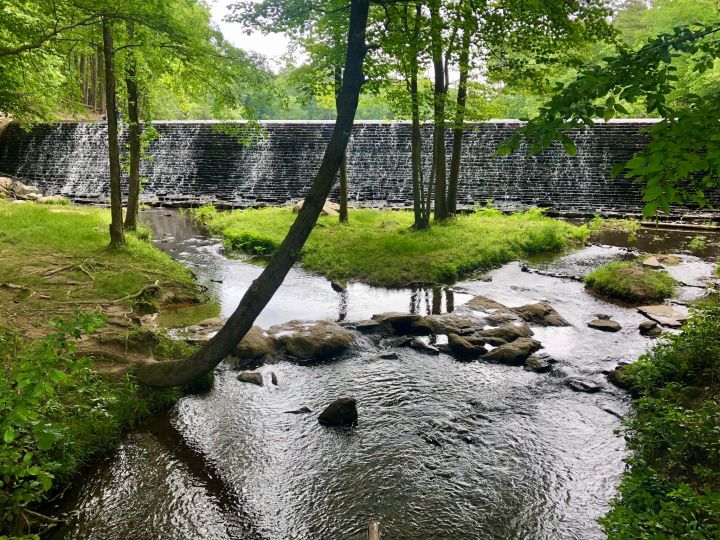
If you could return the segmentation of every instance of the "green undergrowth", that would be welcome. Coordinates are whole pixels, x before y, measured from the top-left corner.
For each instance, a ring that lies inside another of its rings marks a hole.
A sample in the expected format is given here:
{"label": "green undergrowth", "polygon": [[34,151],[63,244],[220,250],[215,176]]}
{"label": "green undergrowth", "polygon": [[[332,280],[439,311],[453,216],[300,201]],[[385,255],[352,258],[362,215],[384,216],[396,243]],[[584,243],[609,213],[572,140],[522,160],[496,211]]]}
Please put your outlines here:
{"label": "green undergrowth", "polygon": [[600,520],[608,538],[625,540],[678,538],[709,539],[720,538],[720,307],[707,306],[696,311],[680,334],[669,336],[635,363],[623,368],[623,374],[636,396],[633,411],[625,422],[624,433],[631,455],[616,498],[612,502],[610,512]]}
{"label": "green undergrowth", "polygon": [[[461,215],[445,224],[436,224],[426,231],[412,230],[413,214],[407,211],[385,211],[359,209],[351,211],[349,224],[339,224],[337,217],[321,216],[302,253],[301,263],[307,269],[334,279],[357,279],[374,285],[399,286],[421,282],[451,282],[475,272],[492,268],[507,262],[546,252],[558,252],[580,244],[587,239],[587,229],[546,217],[538,210],[506,215],[497,210],[485,209],[466,215]],[[223,238],[227,249],[261,258],[271,254],[277,249],[296,216],[289,207],[239,210],[221,213],[210,205],[193,210],[193,215],[213,232]]]}
{"label": "green undergrowth", "polygon": [[587,274],[584,278],[587,287],[603,296],[632,303],[659,302],[674,295],[676,282],[668,273],[662,270],[655,270],[643,267],[632,261],[615,261],[604,265]]}
{"label": "green undergrowth", "polygon": [[[123,432],[134,425],[144,416],[169,406],[179,397],[180,391],[143,387],[129,374],[120,378],[102,378],[93,367],[93,359],[76,353],[76,343],[83,333],[92,333],[103,326],[105,320],[99,315],[85,313],[64,321],[54,321],[48,335],[35,341],[25,341],[12,331],[0,327],[0,364],[4,373],[0,383],[0,516],[0,535],[21,536],[37,533],[40,529],[30,510],[72,479],[92,458],[113,448]],[[168,350],[169,355],[180,351]]]}

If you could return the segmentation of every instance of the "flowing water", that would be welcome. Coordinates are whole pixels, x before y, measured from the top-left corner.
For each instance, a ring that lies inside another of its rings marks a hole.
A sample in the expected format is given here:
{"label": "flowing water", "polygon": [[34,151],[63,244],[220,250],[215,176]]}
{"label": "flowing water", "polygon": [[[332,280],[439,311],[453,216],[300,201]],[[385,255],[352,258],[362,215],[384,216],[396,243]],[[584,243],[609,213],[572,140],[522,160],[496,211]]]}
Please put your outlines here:
{"label": "flowing water", "polygon": [[[533,328],[548,353],[559,361],[551,374],[536,374],[517,367],[481,362],[461,363],[446,355],[430,356],[408,348],[396,349],[398,359],[382,359],[373,347],[338,361],[305,367],[286,362],[259,368],[266,379],[275,371],[280,384],[260,387],[239,382],[228,366],[219,367],[212,391],[183,398],[168,418],[155,418],[125,438],[115,453],[94,467],[63,499],[58,508],[71,516],[55,538],[92,539],[359,539],[371,520],[380,520],[385,539],[477,539],[481,538],[588,539],[603,537],[595,520],[605,513],[623,470],[624,442],[614,434],[630,404],[626,394],[606,383],[603,373],[622,361],[632,361],[654,343],[638,334],[637,326],[644,318],[634,311],[590,297],[580,282],[524,272],[513,262],[478,279],[461,282],[451,289],[387,290],[352,283],[345,294],[334,293],[326,279],[294,269],[257,322],[264,327],[293,319],[358,320],[383,311],[439,312],[453,309],[479,293],[513,306],[541,299],[549,301],[573,326],[562,328]],[[225,259],[217,242],[202,232],[191,220],[171,211],[156,210],[143,213],[144,222],[153,228],[159,246],[191,268],[221,302],[222,315],[229,315],[260,269],[241,260]],[[594,246],[535,265],[547,271],[576,276],[610,259],[628,256],[626,248]],[[330,400],[349,395],[358,400],[359,424],[352,430],[328,429],[317,424],[316,415]],[[685,254],[684,263],[672,271],[689,283],[711,273],[712,264]],[[611,315],[624,329],[611,335],[589,329],[585,324],[599,313]],[[568,376],[592,380],[604,388],[597,394],[575,393],[563,384]],[[680,292],[688,299],[700,291],[689,286]],[[286,414],[305,405],[312,414]]]}

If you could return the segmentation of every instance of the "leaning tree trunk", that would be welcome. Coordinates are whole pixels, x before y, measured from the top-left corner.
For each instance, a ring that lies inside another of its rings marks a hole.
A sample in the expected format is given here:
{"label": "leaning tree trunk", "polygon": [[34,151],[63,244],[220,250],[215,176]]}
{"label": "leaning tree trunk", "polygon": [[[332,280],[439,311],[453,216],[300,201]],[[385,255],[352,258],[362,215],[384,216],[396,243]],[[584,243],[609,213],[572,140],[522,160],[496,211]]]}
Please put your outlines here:
{"label": "leaning tree trunk", "polygon": [[447,205],[449,214],[453,215],[457,213],[457,194],[461,160],[464,129],[464,124],[467,95],[467,87],[469,71],[469,65],[470,33],[466,27],[463,33],[459,62],[460,71],[453,136],[452,151],[449,178],[448,182]]}
{"label": "leaning tree trunk", "polygon": [[237,308],[220,331],[199,351],[191,357],[183,360],[144,364],[138,370],[137,375],[142,382],[154,386],[167,387],[185,385],[215,368],[239,343],[282,283],[288,272],[299,258],[302,247],[313,229],[338,172],[352,129],[363,79],[363,64],[366,51],[365,36],[368,16],[369,0],[351,0],[351,5],[346,58],[341,92],[338,97],[338,114],[332,135],[328,143],[318,172],[301,209],[283,242],[259,277],[250,285]]}
{"label": "leaning tree trunk", "polygon": [[[342,224],[348,222],[348,190],[347,167],[347,160],[346,155],[344,152],[339,171],[339,203],[340,207],[339,212],[339,220]],[[336,112],[339,112],[337,101],[341,90],[342,82],[342,70],[337,64],[334,69],[335,92],[336,100]]]}
{"label": "leaning tree trunk", "polygon": [[118,142],[118,134],[114,63],[114,58],[112,28],[107,18],[103,17],[102,23],[103,35],[103,43],[105,70],[105,85],[107,112],[108,147],[109,151],[110,195],[111,220],[110,229],[110,247],[122,246],[125,242],[123,230],[122,213],[121,175]]}
{"label": "leaning tree trunk", "polygon": [[[140,158],[141,146],[140,139],[141,131],[139,119],[139,100],[137,80],[137,60],[134,52],[130,50],[127,60],[126,82],[128,105],[129,133],[128,131],[129,158],[128,199],[124,225],[127,230],[136,230],[139,205],[140,187]],[[134,24],[131,20],[128,24],[128,37],[131,42],[134,35]]]}
{"label": "leaning tree trunk", "polygon": [[434,71],[434,118],[433,141],[433,160],[435,175],[435,212],[434,217],[436,221],[445,221],[448,216],[447,201],[446,168],[445,129],[445,117],[446,74],[442,51],[442,21],[439,8],[439,0],[435,0],[431,5],[430,11],[431,21],[431,38],[432,56]]}

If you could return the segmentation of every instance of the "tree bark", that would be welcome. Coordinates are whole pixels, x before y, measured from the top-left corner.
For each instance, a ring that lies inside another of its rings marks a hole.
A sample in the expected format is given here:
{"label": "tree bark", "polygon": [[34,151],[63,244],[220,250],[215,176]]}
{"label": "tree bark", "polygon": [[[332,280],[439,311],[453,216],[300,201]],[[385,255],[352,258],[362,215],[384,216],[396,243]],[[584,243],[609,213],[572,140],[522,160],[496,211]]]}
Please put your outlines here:
{"label": "tree bark", "polygon": [[448,218],[447,201],[446,172],[445,127],[445,117],[446,81],[445,65],[442,52],[442,20],[439,7],[439,0],[434,0],[430,6],[431,44],[434,73],[434,118],[433,141],[433,159],[435,175],[435,210],[434,217],[436,221],[444,221]]}
{"label": "tree bark", "polygon": [[[339,212],[339,220],[342,224],[348,222],[348,190],[347,167],[347,160],[346,155],[344,152],[339,171],[339,203],[340,207]],[[341,90],[342,82],[342,71],[340,66],[336,65],[334,69],[335,96],[336,98],[336,114],[338,111],[338,105],[337,101]]]}
{"label": "tree bark", "polygon": [[111,211],[110,238],[110,247],[117,247],[125,244],[123,229],[122,212],[121,174],[118,143],[118,134],[115,78],[114,67],[114,57],[112,28],[107,18],[103,18],[102,22],[103,34],[103,46],[105,69],[105,85],[107,112],[107,120],[110,180],[110,207]]}
{"label": "tree bark", "polygon": [[363,81],[363,63],[367,49],[365,41],[369,4],[369,0],[351,0],[351,5],[346,58],[341,92],[338,97],[338,113],[334,129],[325,151],[319,170],[301,209],[288,234],[259,277],[250,285],[237,308],[220,331],[196,354],[184,360],[146,364],[139,368],[137,374],[142,382],[153,386],[168,387],[184,385],[214,369],[239,343],[282,283],[288,272],[299,258],[302,247],[313,229],[338,172],[352,129],[360,92]]}
{"label": "tree bark", "polygon": [[[139,119],[139,100],[137,80],[137,60],[134,51],[130,49],[127,59],[126,83],[128,98],[128,108],[129,130],[128,134],[129,152],[129,162],[128,195],[127,208],[125,218],[125,229],[134,230],[137,226],[137,218],[139,206],[140,186],[140,159],[141,145],[140,141],[141,131]],[[131,21],[127,23],[129,41],[134,39],[134,22]]]}
{"label": "tree bark", "polygon": [[457,192],[461,161],[467,93],[467,86],[469,71],[469,54],[471,33],[466,26],[463,32],[459,62],[459,80],[453,136],[452,151],[449,178],[448,182],[447,205],[448,213],[454,216],[457,212]]}
{"label": "tree bark", "polygon": [[426,229],[429,225],[429,217],[425,207],[425,198],[422,175],[422,136],[420,120],[418,89],[418,44],[420,28],[421,5],[417,4],[412,36],[412,50],[410,62],[410,73],[409,90],[411,101],[411,118],[412,122],[411,133],[411,151],[414,221],[415,230]]}

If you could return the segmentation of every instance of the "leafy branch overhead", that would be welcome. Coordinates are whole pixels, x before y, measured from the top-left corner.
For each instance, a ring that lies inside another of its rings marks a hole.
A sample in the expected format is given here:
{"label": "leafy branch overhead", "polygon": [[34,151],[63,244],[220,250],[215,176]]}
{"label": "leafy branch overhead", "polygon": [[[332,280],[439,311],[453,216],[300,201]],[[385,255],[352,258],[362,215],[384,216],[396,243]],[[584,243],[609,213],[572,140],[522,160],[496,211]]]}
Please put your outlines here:
{"label": "leafy branch overhead", "polygon": [[617,116],[627,114],[628,104],[640,104],[649,116],[656,116],[659,120],[646,130],[649,138],[648,144],[626,163],[617,164],[612,171],[613,177],[622,174],[643,184],[644,215],[653,216],[661,209],[667,214],[673,204],[695,203],[703,207],[708,207],[707,191],[720,187],[720,87],[709,85],[699,92],[685,92],[678,96],[678,89],[684,81],[679,76],[679,65],[688,65],[685,76],[699,76],[714,68],[720,52],[720,20],[712,23],[681,26],[650,39],[637,49],[619,45],[616,54],[602,59],[601,63],[584,65],[574,80],[566,85],[559,84],[554,95],[540,110],[538,116],[527,123],[498,150],[506,155],[520,148],[523,140],[527,141],[530,151],[536,153],[546,150],[555,140],[561,142],[567,152],[574,156],[576,149],[571,130],[591,125],[599,118],[607,122]]}

